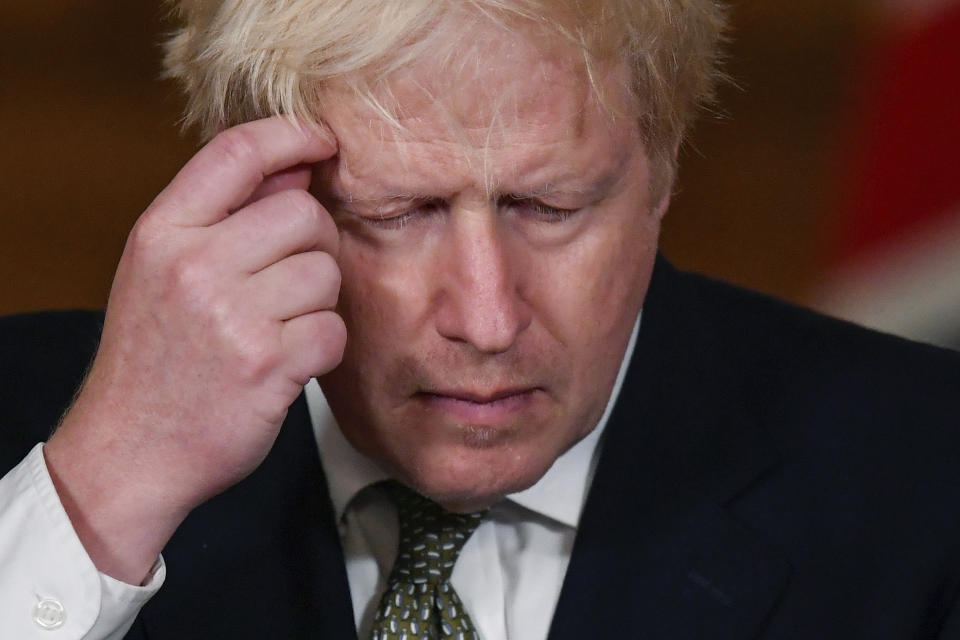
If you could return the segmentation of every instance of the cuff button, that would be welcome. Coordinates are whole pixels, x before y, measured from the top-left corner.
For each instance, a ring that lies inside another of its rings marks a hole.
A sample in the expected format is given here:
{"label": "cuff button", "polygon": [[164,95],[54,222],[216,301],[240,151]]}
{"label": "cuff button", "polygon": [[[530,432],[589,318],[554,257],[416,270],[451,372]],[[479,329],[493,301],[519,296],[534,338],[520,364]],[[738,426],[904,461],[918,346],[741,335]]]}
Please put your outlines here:
{"label": "cuff button", "polygon": [[58,628],[63,625],[66,615],[63,605],[57,600],[48,598],[39,601],[33,610],[33,621],[40,627],[46,630],[53,630]]}

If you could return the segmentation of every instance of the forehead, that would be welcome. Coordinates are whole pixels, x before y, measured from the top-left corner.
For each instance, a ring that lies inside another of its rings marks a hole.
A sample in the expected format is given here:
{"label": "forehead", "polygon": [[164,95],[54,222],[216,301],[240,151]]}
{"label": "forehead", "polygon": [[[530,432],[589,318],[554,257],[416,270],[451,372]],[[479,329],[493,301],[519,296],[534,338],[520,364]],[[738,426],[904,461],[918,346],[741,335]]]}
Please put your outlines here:
{"label": "forehead", "polygon": [[[554,164],[557,171],[571,173],[584,171],[583,162],[602,163],[605,156],[616,163],[617,142],[634,141],[635,120],[622,114],[633,112],[622,69],[612,64],[589,73],[578,49],[556,36],[551,39],[529,27],[509,28],[482,20],[448,28],[458,39],[448,44],[439,44],[434,56],[423,56],[391,74],[387,81],[378,86],[374,102],[361,100],[352,86],[346,83],[329,87],[323,95],[328,124],[341,142],[341,178],[357,180],[402,170],[408,180],[419,172],[436,179],[436,168],[429,166],[431,160],[442,156],[446,165],[456,164],[464,170],[509,174],[537,172],[546,164]],[[492,178],[503,181],[504,174]]]}
{"label": "forehead", "polygon": [[[593,96],[594,88],[580,53],[556,34],[552,38],[523,24],[508,27],[488,20],[470,21],[462,17],[451,24],[452,17],[438,28],[438,33],[419,46],[417,57],[378,81],[362,78],[351,78],[332,84],[322,95],[323,102],[335,110],[339,106],[346,106],[356,120],[365,119],[372,122],[382,118],[393,122],[397,134],[409,133],[427,120],[434,126],[443,123],[454,129],[489,132],[519,121],[530,127],[553,125],[561,118],[574,119]],[[371,99],[359,106],[357,85],[370,89]]]}

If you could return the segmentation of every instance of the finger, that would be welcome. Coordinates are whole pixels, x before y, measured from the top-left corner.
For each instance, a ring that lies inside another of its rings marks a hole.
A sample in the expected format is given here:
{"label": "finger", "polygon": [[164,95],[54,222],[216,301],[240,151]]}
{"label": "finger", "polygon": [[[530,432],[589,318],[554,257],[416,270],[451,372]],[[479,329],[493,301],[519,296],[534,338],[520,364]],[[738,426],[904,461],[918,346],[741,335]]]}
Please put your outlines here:
{"label": "finger", "polygon": [[337,304],[341,279],[339,267],[333,257],[323,252],[314,251],[292,255],[251,276],[245,286],[245,292],[261,314],[276,319],[285,320],[317,311],[333,309]]}
{"label": "finger", "polygon": [[187,226],[208,226],[221,220],[247,200],[268,176],[299,164],[313,164],[336,154],[336,142],[331,134],[325,135],[311,125],[299,125],[289,117],[277,116],[250,122],[223,131],[207,144],[185,165],[153,203],[148,211],[148,215],[160,215],[172,223]]}
{"label": "finger", "polygon": [[302,190],[288,190],[272,194],[240,210],[211,228],[215,235],[211,249],[214,259],[220,264],[228,264],[247,273],[254,273],[296,253],[315,250],[337,255],[339,242],[338,229],[329,214],[312,195]]}
{"label": "finger", "polygon": [[307,190],[310,185],[312,169],[311,165],[300,164],[293,167],[287,168],[265,177],[263,181],[254,191],[241,208],[270,195],[283,191],[292,189]]}
{"label": "finger", "polygon": [[346,327],[341,317],[333,311],[320,311],[295,317],[285,322],[281,334],[281,344],[286,357],[287,367],[287,376],[301,385],[305,384],[310,378],[327,373],[337,366],[342,359],[347,336]]}

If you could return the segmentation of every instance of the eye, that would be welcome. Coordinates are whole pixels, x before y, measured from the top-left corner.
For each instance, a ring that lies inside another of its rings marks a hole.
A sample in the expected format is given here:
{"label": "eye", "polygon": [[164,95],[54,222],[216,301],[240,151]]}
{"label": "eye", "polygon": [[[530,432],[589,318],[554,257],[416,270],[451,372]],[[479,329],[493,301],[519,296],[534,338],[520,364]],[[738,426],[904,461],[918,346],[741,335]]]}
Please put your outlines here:
{"label": "eye", "polygon": [[568,219],[579,211],[579,209],[573,209],[554,207],[532,198],[516,197],[505,197],[501,199],[500,206],[508,206],[533,219],[549,223],[557,223],[562,222]]}
{"label": "eye", "polygon": [[378,217],[369,217],[365,216],[361,218],[364,223],[377,228],[386,229],[400,229],[407,225],[414,214],[410,210],[393,215],[382,215]]}
{"label": "eye", "polygon": [[384,208],[371,215],[362,216],[363,222],[373,227],[390,230],[398,230],[436,213],[441,209],[442,201],[430,199],[408,204],[402,208]]}

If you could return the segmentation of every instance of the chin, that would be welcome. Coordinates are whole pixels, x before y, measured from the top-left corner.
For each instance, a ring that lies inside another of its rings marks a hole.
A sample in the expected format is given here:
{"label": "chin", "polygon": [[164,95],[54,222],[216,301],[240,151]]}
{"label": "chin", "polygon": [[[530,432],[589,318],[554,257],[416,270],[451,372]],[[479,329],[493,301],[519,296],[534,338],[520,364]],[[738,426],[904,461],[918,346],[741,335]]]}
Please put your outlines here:
{"label": "chin", "polygon": [[450,511],[463,512],[474,511],[487,508],[509,494],[524,490],[539,481],[550,467],[554,458],[544,459],[542,455],[530,455],[514,446],[491,446],[488,439],[481,438],[479,447],[470,442],[457,447],[457,451],[446,451],[412,460],[413,464],[403,465],[396,470],[399,478]]}

